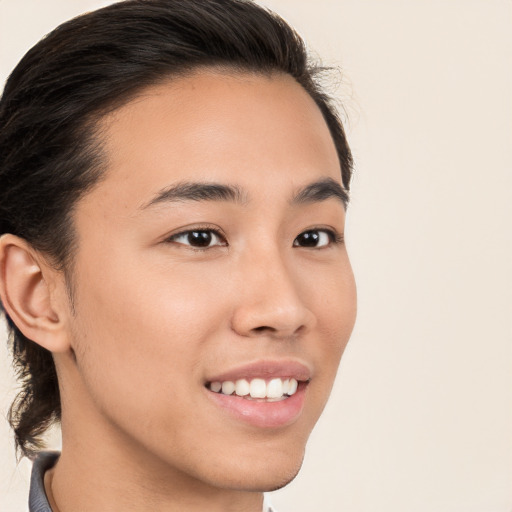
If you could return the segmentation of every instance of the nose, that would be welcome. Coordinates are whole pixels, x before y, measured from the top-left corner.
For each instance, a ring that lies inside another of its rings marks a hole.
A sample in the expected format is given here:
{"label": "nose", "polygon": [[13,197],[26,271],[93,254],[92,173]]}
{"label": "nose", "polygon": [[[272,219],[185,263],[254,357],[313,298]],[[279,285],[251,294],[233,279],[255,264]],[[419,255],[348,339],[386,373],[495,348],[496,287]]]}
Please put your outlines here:
{"label": "nose", "polygon": [[307,290],[301,288],[300,269],[293,271],[276,251],[269,254],[259,256],[255,255],[245,261],[239,270],[237,295],[237,302],[232,319],[232,328],[239,334],[246,337],[255,337],[264,336],[283,339],[296,337],[312,329],[316,324],[316,316],[307,304]]}

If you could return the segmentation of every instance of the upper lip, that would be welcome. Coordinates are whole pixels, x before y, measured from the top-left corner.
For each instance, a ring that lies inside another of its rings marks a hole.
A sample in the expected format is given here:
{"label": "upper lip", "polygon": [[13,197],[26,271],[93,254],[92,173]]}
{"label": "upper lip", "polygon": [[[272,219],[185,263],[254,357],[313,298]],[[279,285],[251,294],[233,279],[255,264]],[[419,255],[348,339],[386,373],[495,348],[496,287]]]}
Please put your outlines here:
{"label": "upper lip", "polygon": [[306,381],[310,380],[312,372],[308,366],[303,362],[295,360],[262,360],[238,366],[208,378],[206,382],[214,382],[235,381],[241,379],[246,379],[259,378],[268,379],[276,377],[293,378],[299,381]]}

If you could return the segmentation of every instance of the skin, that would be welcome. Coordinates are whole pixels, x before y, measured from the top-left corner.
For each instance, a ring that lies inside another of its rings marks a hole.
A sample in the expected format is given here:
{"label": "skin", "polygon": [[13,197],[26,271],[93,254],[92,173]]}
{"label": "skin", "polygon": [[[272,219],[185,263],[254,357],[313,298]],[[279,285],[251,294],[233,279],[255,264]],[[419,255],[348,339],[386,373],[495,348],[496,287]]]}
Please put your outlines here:
{"label": "skin", "polygon": [[[25,328],[37,342],[53,351],[61,386],[63,453],[55,468],[46,474],[45,484],[54,509],[60,512],[109,510],[196,511],[261,511],[262,491],[281,487],[294,478],[301,465],[306,442],[327,401],[341,357],[355,322],[356,291],[345,243],[330,241],[323,230],[344,234],[345,208],[338,198],[295,204],[289,202],[297,191],[313,182],[330,178],[341,185],[341,174],[335,148],[322,115],[311,98],[291,77],[280,75],[264,76],[203,70],[183,78],[153,86],[100,122],[108,168],[103,180],[78,203],[73,215],[79,242],[73,273],[75,312],[71,311],[62,274],[51,269],[37,253],[13,238],[3,240],[4,267],[39,282],[16,303],[16,285],[3,285],[3,298],[14,315],[28,305],[40,320]],[[302,413],[292,424],[277,428],[259,428],[237,420],[212,402],[204,385],[207,378],[246,363],[284,359],[303,362],[312,372]],[[242,191],[242,200],[162,201],[144,208],[161,190],[184,181],[206,182],[235,185]],[[206,248],[192,248],[186,236],[170,236],[191,229],[217,229],[222,235]],[[302,232],[317,228],[325,245],[307,248],[293,243]]]}

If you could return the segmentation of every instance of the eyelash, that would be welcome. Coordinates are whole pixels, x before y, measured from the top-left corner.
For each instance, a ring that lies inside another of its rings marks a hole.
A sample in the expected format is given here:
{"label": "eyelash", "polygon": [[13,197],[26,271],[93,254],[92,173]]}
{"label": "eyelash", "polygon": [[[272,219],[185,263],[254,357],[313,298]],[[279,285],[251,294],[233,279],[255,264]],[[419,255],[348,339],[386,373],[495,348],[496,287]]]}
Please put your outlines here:
{"label": "eyelash", "polygon": [[[192,233],[213,233],[222,242],[222,245],[217,245],[201,247],[196,247],[190,244],[181,244],[187,246],[192,250],[196,252],[203,252],[214,247],[223,247],[228,246],[225,236],[217,229],[207,226],[199,226],[195,228],[187,230],[174,234],[166,239],[165,242],[170,243],[175,243],[177,238],[187,236]],[[305,246],[296,245],[296,242],[299,237],[304,234],[317,232],[326,233],[329,239],[329,243],[320,247],[308,247],[314,249],[320,249],[333,245],[338,245],[344,243],[344,238],[342,234],[340,234],[334,230],[325,228],[311,228],[302,232],[294,239],[293,246],[298,247],[309,248]]]}
{"label": "eyelash", "polygon": [[175,242],[177,238],[189,235],[191,233],[197,232],[202,233],[202,232],[213,233],[224,245],[218,245],[203,247],[195,247],[190,244],[181,244],[186,245],[192,250],[196,252],[202,252],[213,247],[222,247],[227,246],[227,241],[224,235],[217,229],[207,226],[199,226],[192,229],[185,230],[175,234],[166,239],[165,241],[170,243]]}

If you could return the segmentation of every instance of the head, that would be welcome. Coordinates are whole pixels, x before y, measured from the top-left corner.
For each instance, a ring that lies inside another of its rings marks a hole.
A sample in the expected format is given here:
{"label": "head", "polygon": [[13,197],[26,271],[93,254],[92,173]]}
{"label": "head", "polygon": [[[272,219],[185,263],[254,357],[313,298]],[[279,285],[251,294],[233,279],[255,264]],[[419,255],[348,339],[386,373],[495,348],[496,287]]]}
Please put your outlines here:
{"label": "head", "polygon": [[[309,61],[303,41],[283,20],[251,2],[239,0],[127,0],[72,20],[57,28],[27,53],[7,81],[0,104],[0,292],[10,333],[10,344],[22,387],[9,415],[21,453],[30,456],[41,446],[41,435],[52,422],[62,421],[65,451],[67,432],[111,437],[142,460],[152,460],[217,487],[264,489],[278,487],[291,480],[300,467],[306,440],[325,404],[355,319],[355,287],[343,240],[344,219],[351,174],[351,156],[339,117],[316,80],[321,69]],[[263,380],[267,383],[278,378],[300,380],[295,396],[271,403],[229,397],[230,382]],[[219,381],[227,394],[215,392]]]}

